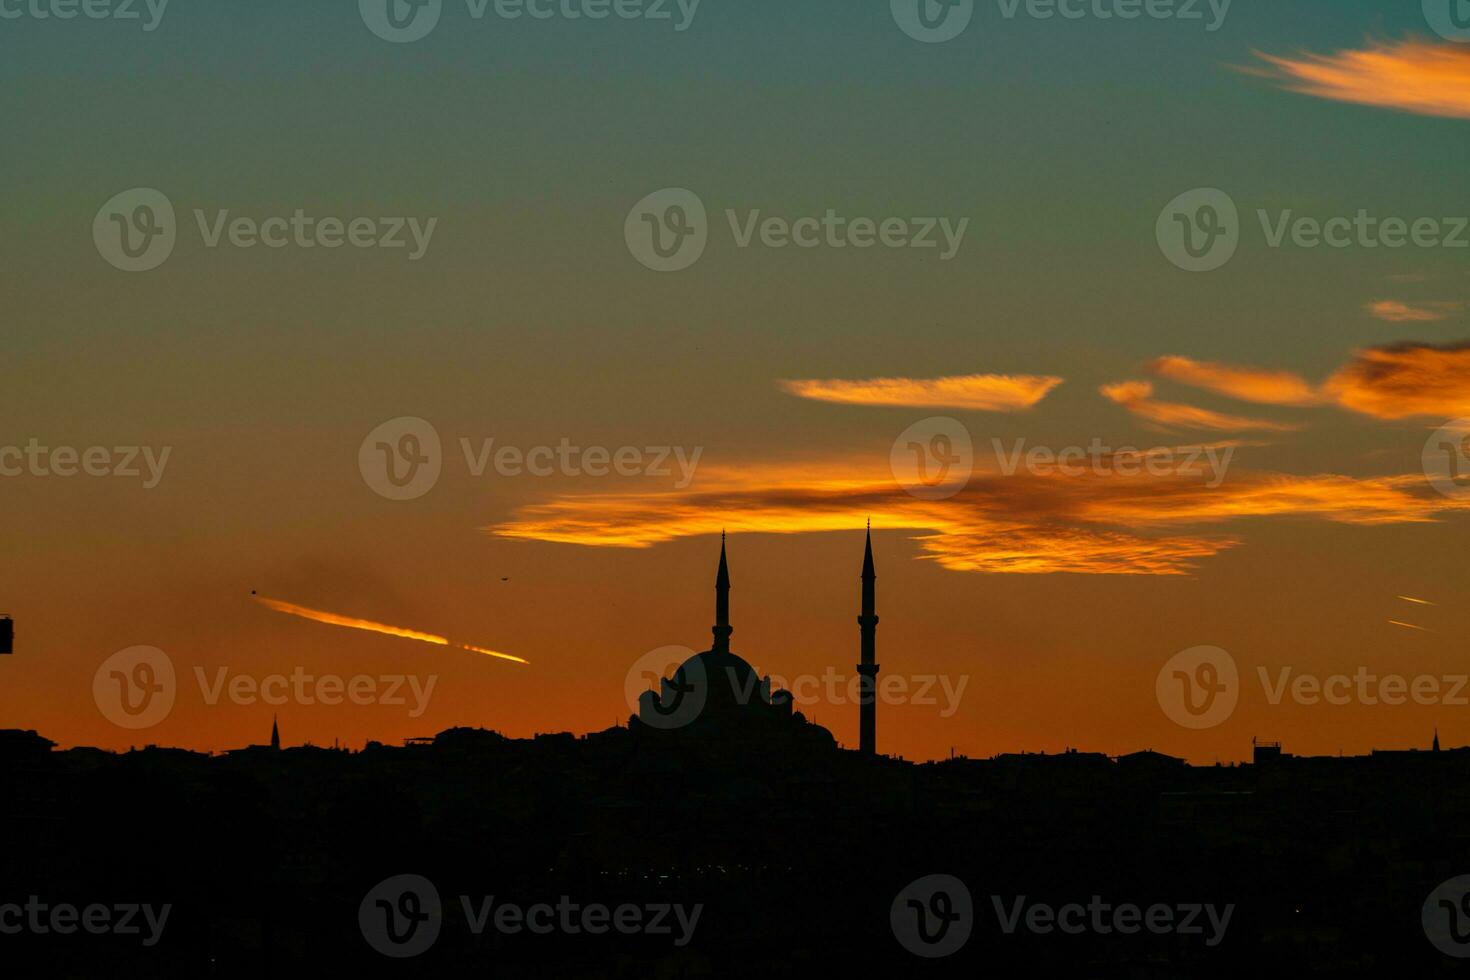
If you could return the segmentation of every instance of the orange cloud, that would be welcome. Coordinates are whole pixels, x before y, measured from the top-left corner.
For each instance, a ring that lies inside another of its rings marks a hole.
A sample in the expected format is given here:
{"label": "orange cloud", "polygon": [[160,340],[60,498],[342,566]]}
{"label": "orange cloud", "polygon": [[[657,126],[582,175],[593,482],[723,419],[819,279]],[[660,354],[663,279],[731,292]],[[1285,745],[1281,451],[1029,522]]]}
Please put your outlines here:
{"label": "orange cloud", "polygon": [[1255,52],[1271,68],[1248,68],[1242,70],[1276,80],[1289,90],[1326,99],[1381,107],[1428,116],[1470,118],[1470,47],[1411,40],[1374,42],[1367,50],[1346,50],[1328,55],[1303,53],[1295,57],[1281,57]]}
{"label": "orange cloud", "polygon": [[932,501],[909,495],[885,474],[886,461],[849,460],[822,467],[783,465],[703,472],[699,491],[632,491],[615,494],[563,496],[519,510],[512,521],[484,529],[499,536],[597,546],[647,547],[677,538],[715,534],[722,530],[793,534],[853,530],[871,515],[875,528],[911,530],[925,555],[949,570],[999,573],[1186,574],[1203,559],[1240,544],[1234,537],[1180,533],[1186,527],[1248,518],[1292,515],[1359,525],[1433,521],[1443,511],[1470,505],[1429,491],[1421,474],[1364,479],[1329,474],[1312,476],[1230,472],[1228,479],[1212,488],[1203,475],[1176,468],[1160,476],[1139,468],[1068,475],[1059,470],[1016,470],[1008,476],[987,465],[953,498]]}
{"label": "orange cloud", "polygon": [[1232,415],[1188,405],[1154,400],[1152,383],[1144,381],[1126,381],[1120,383],[1102,386],[1099,390],[1106,398],[1125,407],[1136,416],[1160,425],[1207,430],[1252,430],[1291,431],[1299,429],[1299,425]]}
{"label": "orange cloud", "polygon": [[1083,507],[1081,513],[1089,519],[1121,522],[1137,526],[1217,522],[1240,518],[1280,516],[1312,517],[1343,524],[1376,525],[1431,522],[1441,511],[1470,505],[1422,495],[1426,480],[1421,473],[1362,479],[1330,474],[1306,476],[1259,474],[1233,474],[1228,482],[1215,490],[1186,483],[1164,484],[1151,494],[1104,497]]}
{"label": "orange cloud", "polygon": [[1370,315],[1388,322],[1433,322],[1442,321],[1461,308],[1461,304],[1449,302],[1437,302],[1415,307],[1396,300],[1383,300],[1370,303],[1365,308]]}
{"label": "orange cloud", "polygon": [[1470,415],[1470,345],[1436,346],[1413,342],[1358,351],[1354,360],[1338,371],[1326,384],[1326,388],[1341,405],[1356,412],[1383,419],[1397,419],[1415,416],[1450,418]]}
{"label": "orange cloud", "polygon": [[1164,356],[1151,361],[1146,368],[1152,373],[1183,384],[1216,392],[1244,401],[1261,404],[1299,406],[1319,404],[1324,400],[1322,394],[1312,385],[1298,375],[1285,371],[1275,371],[1198,361],[1183,356]]}
{"label": "orange cloud", "polygon": [[895,377],[860,380],[783,380],[778,383],[789,393],[807,399],[848,404],[967,409],[989,411],[1015,411],[1031,408],[1062,382],[1062,378],[1047,376],[976,374],[925,379]]}

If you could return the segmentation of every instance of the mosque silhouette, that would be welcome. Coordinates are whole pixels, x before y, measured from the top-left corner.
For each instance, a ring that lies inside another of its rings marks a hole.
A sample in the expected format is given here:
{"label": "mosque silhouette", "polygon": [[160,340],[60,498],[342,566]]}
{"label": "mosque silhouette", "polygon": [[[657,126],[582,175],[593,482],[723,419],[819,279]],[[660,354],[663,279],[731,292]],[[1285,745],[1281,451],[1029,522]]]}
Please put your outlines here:
{"label": "mosque silhouette", "polygon": [[[715,620],[712,646],[679,665],[670,677],[661,679],[659,691],[647,690],[639,698],[638,712],[630,721],[630,726],[656,730],[677,730],[691,736],[759,738],[797,737],[836,744],[829,731],[809,721],[793,707],[793,695],[788,691],[773,688],[770,676],[757,676],[755,669],[731,649],[730,595],[731,585],[725,538],[723,532],[715,584]],[[858,699],[861,754],[876,754],[876,650],[875,575],[870,527],[866,539],[861,579],[860,650]]]}

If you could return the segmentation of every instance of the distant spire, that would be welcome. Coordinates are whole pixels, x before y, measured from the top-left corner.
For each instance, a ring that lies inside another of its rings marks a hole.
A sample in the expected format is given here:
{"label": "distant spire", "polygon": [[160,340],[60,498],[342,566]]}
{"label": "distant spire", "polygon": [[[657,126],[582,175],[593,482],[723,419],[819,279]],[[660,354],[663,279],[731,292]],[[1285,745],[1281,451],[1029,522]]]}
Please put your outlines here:
{"label": "distant spire", "polygon": [[726,536],[722,529],[721,549],[716,582],[716,623],[712,630],[714,637],[714,651],[719,652],[729,652],[729,637],[733,631],[729,619],[729,603],[730,581],[726,553]]}
{"label": "distant spire", "polygon": [[270,747],[274,750],[279,750],[281,747],[277,719],[273,713],[273,721]]}
{"label": "distant spire", "polygon": [[1436,752],[1440,751],[1440,743],[1436,726],[1434,733],[1432,747],[1432,751]]}

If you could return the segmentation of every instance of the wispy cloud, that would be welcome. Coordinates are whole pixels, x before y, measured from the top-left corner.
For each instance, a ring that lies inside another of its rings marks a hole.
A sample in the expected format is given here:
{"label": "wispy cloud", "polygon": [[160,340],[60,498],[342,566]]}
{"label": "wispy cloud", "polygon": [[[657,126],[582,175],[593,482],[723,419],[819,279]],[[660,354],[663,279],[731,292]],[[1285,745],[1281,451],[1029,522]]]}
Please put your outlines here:
{"label": "wispy cloud", "polygon": [[1199,361],[1183,356],[1171,355],[1154,359],[1146,367],[1151,373],[1185,385],[1212,391],[1240,400],[1259,404],[1301,406],[1320,404],[1325,399],[1316,387],[1298,375],[1288,372]]}
{"label": "wispy cloud", "polygon": [[1462,308],[1462,304],[1451,302],[1435,302],[1414,306],[1395,300],[1380,300],[1368,304],[1365,308],[1368,313],[1376,318],[1389,322],[1436,322],[1444,320]]}
{"label": "wispy cloud", "polygon": [[1420,416],[1443,419],[1470,415],[1470,344],[1440,346],[1411,342],[1357,351],[1354,359],[1338,371],[1326,384],[1326,388],[1341,405],[1353,411],[1383,419],[1396,419]]}
{"label": "wispy cloud", "polygon": [[703,471],[698,491],[633,491],[614,494],[563,496],[520,509],[509,522],[485,529],[499,536],[597,546],[644,547],[679,538],[733,531],[792,534],[855,530],[871,515],[875,529],[912,531],[926,557],[951,570],[999,573],[1185,574],[1206,558],[1241,544],[1235,536],[1199,534],[1190,528],[1242,519],[1288,515],[1359,525],[1433,521],[1440,512],[1470,505],[1428,491],[1421,474],[1364,479],[1329,474],[1309,476],[1231,471],[1230,479],[1214,489],[1198,476],[1088,471],[1084,476],[1022,470],[1006,475],[987,465],[958,495],[946,500],[923,500],[904,492],[886,473],[885,459]]}
{"label": "wispy cloud", "polygon": [[1153,398],[1153,385],[1146,381],[1126,381],[1102,386],[1099,390],[1104,397],[1123,406],[1136,416],[1159,425],[1200,430],[1225,431],[1255,430],[1276,431],[1294,431],[1302,426],[1293,424],[1229,414],[1180,403],[1158,401]]}
{"label": "wispy cloud", "polygon": [[1377,41],[1364,50],[1345,50],[1326,55],[1304,52],[1292,57],[1255,53],[1267,65],[1241,69],[1276,80],[1289,90],[1336,101],[1383,107],[1428,116],[1470,118],[1470,48],[1452,43],[1433,43],[1413,38],[1400,41]]}
{"label": "wispy cloud", "polygon": [[782,380],[779,385],[791,394],[807,399],[846,404],[946,408],[1007,412],[1029,409],[1039,402],[1064,379],[1051,376],[976,374],[925,379],[893,377],[858,380]]}

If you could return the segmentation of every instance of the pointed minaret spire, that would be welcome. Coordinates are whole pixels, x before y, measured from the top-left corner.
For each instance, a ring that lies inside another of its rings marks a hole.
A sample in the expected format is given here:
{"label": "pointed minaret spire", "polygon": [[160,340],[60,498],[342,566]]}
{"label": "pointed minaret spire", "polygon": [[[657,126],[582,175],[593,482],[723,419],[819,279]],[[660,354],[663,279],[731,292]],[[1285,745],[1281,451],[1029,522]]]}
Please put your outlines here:
{"label": "pointed minaret spire", "polygon": [[861,659],[856,669],[861,678],[859,699],[860,715],[860,753],[870,755],[876,753],[876,677],[880,668],[876,661],[876,627],[879,621],[875,607],[875,573],[871,542],[871,523],[869,519],[862,574],[861,614],[858,618],[861,638]]}
{"label": "pointed minaret spire", "polygon": [[1440,751],[1440,743],[1436,726],[1434,733],[1432,747],[1432,751],[1436,752]]}
{"label": "pointed minaret spire", "polygon": [[863,615],[872,615],[874,611],[874,584],[876,577],[871,542],[871,527],[869,522],[866,540],[864,561],[862,573],[863,589]]}
{"label": "pointed minaret spire", "polygon": [[712,632],[714,636],[713,651],[724,653],[729,652],[729,638],[733,630],[729,621],[729,603],[730,581],[726,556],[725,533],[722,529],[721,548],[718,571],[715,585],[716,591],[716,622]]}
{"label": "pointed minaret spire", "polygon": [[280,750],[281,746],[278,725],[276,716],[273,713],[273,722],[270,746],[272,750]]}

